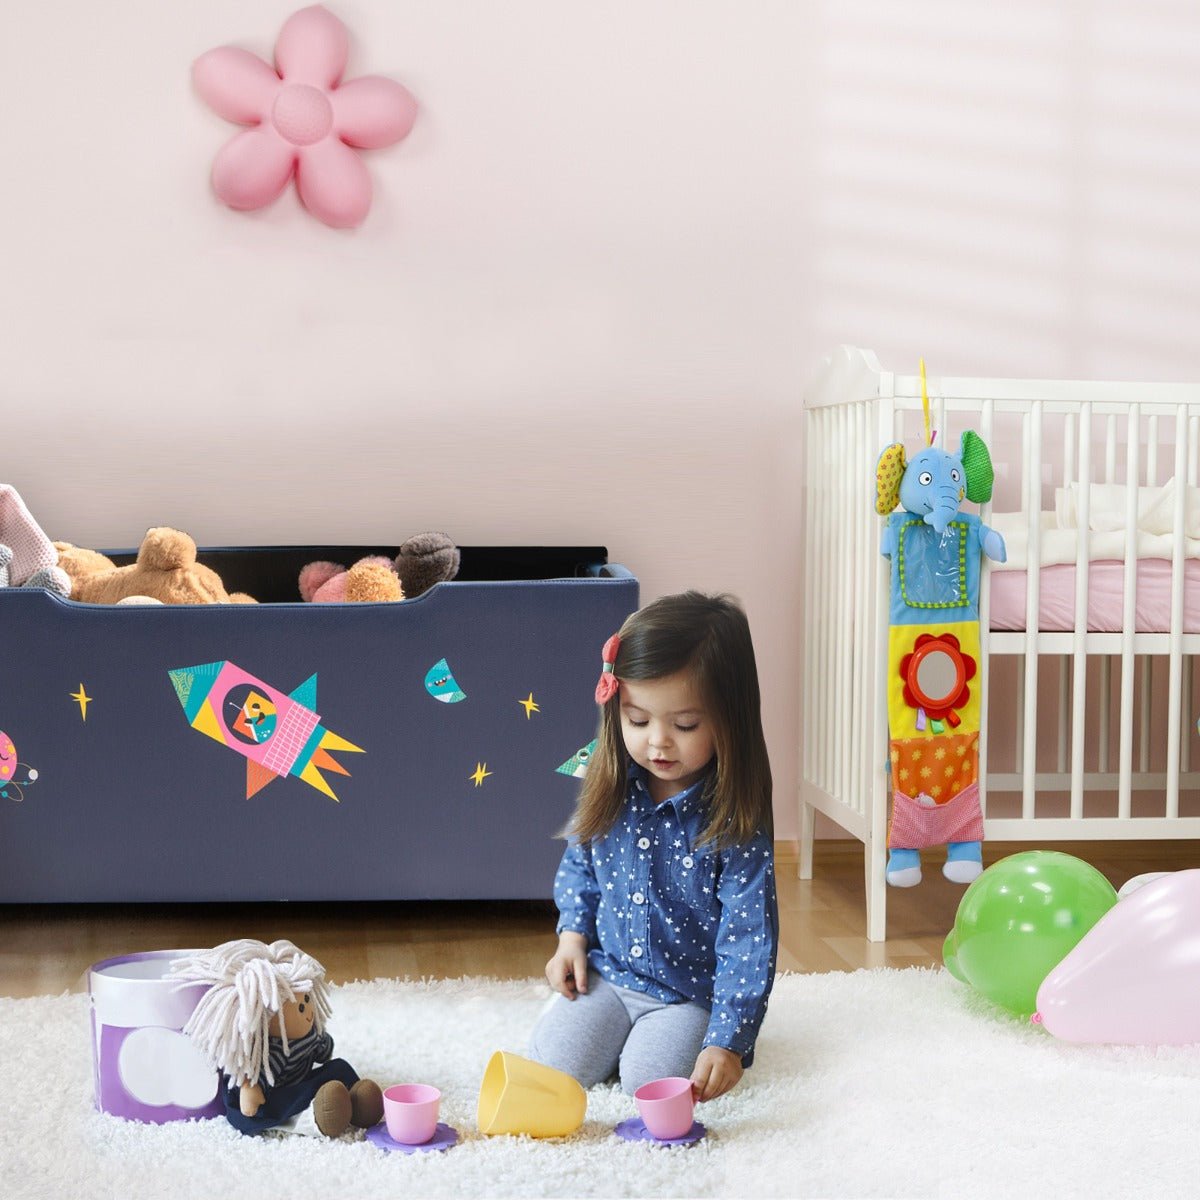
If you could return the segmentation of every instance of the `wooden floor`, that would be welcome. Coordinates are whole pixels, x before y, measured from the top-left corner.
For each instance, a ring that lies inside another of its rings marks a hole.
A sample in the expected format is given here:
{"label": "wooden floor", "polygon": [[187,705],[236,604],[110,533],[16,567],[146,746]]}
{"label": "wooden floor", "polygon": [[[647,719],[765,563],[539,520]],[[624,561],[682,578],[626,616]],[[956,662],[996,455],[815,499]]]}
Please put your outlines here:
{"label": "wooden floor", "polygon": [[[475,903],[400,902],[381,904],[323,904],[115,906],[0,906],[0,996],[23,997],[83,988],[86,968],[100,959],[141,950],[214,945],[234,937],[289,938],[322,961],[332,982],[377,978],[487,976],[506,978],[539,977],[555,943],[553,906],[548,902]],[[917,888],[888,892],[888,941],[870,944],[865,938],[862,853],[858,843],[818,843],[813,880],[798,880],[795,860],[781,853],[777,858],[781,931],[780,971],[826,972],[874,966],[937,965],[963,890],[942,878],[936,851],[926,856],[925,880]],[[1084,859],[1103,872],[1115,886],[1142,872],[1198,866],[1194,842],[1068,844],[1054,847]],[[1026,848],[1007,843],[985,845],[985,863]]]}

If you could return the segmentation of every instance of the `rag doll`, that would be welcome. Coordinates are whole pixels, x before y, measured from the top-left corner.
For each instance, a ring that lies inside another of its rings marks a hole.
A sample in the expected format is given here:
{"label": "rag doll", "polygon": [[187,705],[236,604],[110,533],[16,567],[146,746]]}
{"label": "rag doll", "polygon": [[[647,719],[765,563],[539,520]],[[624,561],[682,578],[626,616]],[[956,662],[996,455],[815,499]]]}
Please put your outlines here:
{"label": "rag doll", "polygon": [[330,1013],[324,967],[285,939],[269,944],[244,938],[181,957],[171,963],[172,975],[181,982],[209,984],[183,1030],[221,1073],[227,1121],[246,1135],[281,1125],[310,1107],[319,1132],[337,1138],[352,1125],[363,1128],[376,1125],[383,1116],[382,1091],[373,1081],[361,1079],[349,1063],[333,1056],[333,1039],[324,1028]]}

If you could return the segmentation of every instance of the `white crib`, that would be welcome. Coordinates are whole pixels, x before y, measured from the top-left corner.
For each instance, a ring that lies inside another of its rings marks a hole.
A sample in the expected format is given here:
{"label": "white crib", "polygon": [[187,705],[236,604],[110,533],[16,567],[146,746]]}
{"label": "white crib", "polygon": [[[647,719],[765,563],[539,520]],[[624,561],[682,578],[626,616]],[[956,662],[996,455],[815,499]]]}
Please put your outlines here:
{"label": "white crib", "polygon": [[[1193,657],[1200,653],[1200,386],[938,377],[933,363],[928,388],[939,446],[955,447],[964,428],[977,430],[992,451],[998,482],[981,518],[1004,532],[1010,548],[1009,576],[988,564],[981,589],[982,721],[979,769],[987,840],[1042,842],[1200,837],[1200,771],[1193,771]],[[882,524],[873,507],[875,465],[882,447],[899,439],[911,454],[919,447],[923,425],[920,377],[884,371],[870,352],[842,347],[828,357],[806,392],[805,563],[799,873],[811,879],[815,813],[823,813],[864,843],[867,935],[874,942],[886,934],[887,722],[886,704],[888,563],[879,553]],[[925,854],[927,875],[940,867],[933,850]]]}

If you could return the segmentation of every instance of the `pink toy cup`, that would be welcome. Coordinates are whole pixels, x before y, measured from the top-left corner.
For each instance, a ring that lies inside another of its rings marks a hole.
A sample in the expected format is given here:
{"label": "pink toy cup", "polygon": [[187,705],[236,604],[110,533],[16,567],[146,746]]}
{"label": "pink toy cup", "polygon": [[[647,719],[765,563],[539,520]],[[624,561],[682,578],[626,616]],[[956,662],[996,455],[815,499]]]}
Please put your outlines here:
{"label": "pink toy cup", "polygon": [[656,1138],[666,1140],[683,1137],[692,1128],[694,1105],[691,1080],[681,1077],[668,1077],[645,1084],[634,1092],[634,1098],[643,1122],[650,1133]]}
{"label": "pink toy cup", "polygon": [[394,1141],[408,1145],[422,1144],[431,1140],[436,1131],[441,1093],[436,1087],[420,1084],[402,1084],[389,1087],[383,1092],[384,1115],[388,1134]]}

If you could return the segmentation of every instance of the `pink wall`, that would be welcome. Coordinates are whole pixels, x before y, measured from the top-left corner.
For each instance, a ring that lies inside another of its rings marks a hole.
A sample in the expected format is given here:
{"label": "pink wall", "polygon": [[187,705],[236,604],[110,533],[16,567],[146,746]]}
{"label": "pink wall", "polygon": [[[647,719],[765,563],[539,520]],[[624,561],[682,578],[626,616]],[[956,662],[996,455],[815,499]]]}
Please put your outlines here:
{"label": "pink wall", "polygon": [[333,233],[301,212],[292,194],[253,218],[220,209],[206,189],[210,161],[230,130],[191,94],[187,68],[197,53],[227,41],[268,56],[278,27],[298,2],[8,0],[0,49],[0,120],[7,184],[0,192],[0,385],[12,444],[7,473],[54,536],[92,545],[135,543],[148,524],[177,523],[205,542],[395,541],[420,528],[444,528],[463,543],[599,541],[642,578],[645,598],[690,586],[734,591],[747,604],[759,649],[781,837],[795,836],[801,535],[801,389],[809,366],[834,342],[863,344],[903,371],[923,353],[936,373],[1200,379],[1200,235],[1196,9],[1155,0],[990,7],[938,2],[668,0],[641,2],[330,0],[352,32],[350,75],[377,72],[403,80],[424,107],[414,133],[398,147],[367,155],[377,202],[357,233]]}

